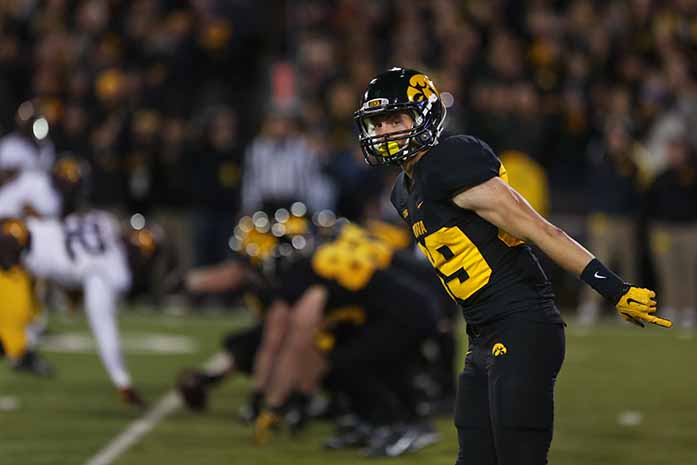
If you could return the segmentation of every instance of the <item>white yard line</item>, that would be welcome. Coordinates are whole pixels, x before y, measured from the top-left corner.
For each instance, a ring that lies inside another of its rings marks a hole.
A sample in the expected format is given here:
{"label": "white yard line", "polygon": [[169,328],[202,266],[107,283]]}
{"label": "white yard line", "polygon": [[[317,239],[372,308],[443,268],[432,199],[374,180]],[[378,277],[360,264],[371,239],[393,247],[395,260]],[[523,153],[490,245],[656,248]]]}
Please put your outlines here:
{"label": "white yard line", "polygon": [[[144,417],[130,423],[128,427],[95,455],[86,461],[84,465],[109,465],[132,446],[141,440],[147,434],[163,419],[178,409],[181,405],[181,401],[178,395],[174,390],[170,390],[162,397],[158,401],[155,406],[148,410]],[[205,367],[209,368],[220,364],[224,357],[223,353],[218,353],[206,362]]]}
{"label": "white yard line", "polygon": [[98,453],[87,461],[84,465],[108,465],[125,452],[149,432],[158,423],[165,417],[172,413],[180,406],[181,402],[175,390],[171,390],[161,398],[154,407],[150,409],[144,417],[133,422],[129,425],[127,429],[114,439]]}

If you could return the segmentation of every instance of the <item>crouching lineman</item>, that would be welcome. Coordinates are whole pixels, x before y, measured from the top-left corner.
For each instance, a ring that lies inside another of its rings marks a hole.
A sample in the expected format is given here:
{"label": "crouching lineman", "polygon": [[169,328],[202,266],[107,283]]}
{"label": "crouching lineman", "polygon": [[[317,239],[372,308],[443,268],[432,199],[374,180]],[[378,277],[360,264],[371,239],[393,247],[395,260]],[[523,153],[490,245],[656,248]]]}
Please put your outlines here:
{"label": "crouching lineman", "polygon": [[66,290],[81,291],[84,295],[84,305],[90,327],[96,339],[100,357],[111,379],[125,402],[140,407],[146,406],[143,400],[132,386],[131,378],[124,364],[120,348],[116,316],[118,298],[129,289],[133,274],[145,268],[157,251],[156,235],[149,229],[134,230],[130,229],[123,233],[114,218],[105,212],[93,211],[88,213],[70,215],[63,220],[29,218],[25,220],[5,219],[0,224],[1,244],[4,250],[0,253],[7,261],[6,266],[20,263],[27,272],[37,278],[50,280]]}
{"label": "crouching lineman", "polygon": [[[268,429],[280,422],[281,413],[300,399],[308,399],[322,379],[333,394],[341,392],[349,396],[353,408],[374,428],[359,424],[363,434],[350,444],[342,437],[329,442],[332,447],[366,444],[372,437],[371,455],[396,455],[434,441],[437,435],[428,425],[411,423],[410,428],[397,428],[397,423],[416,419],[416,395],[410,375],[410,362],[416,360],[423,341],[435,333],[435,309],[429,298],[407,277],[409,272],[385,271],[392,266],[393,251],[382,242],[366,240],[365,231],[354,225],[345,225],[336,236],[325,240],[316,251],[311,245],[313,240],[299,218],[281,209],[275,216],[273,224],[262,213],[242,220],[236,229],[237,249],[252,262],[273,270],[272,276],[278,283],[271,292],[256,293],[259,308],[264,309],[264,324],[226,338],[226,345],[236,368],[254,369],[254,389],[251,405],[257,410],[277,378],[284,379],[285,373],[275,373],[289,352],[303,360],[302,370],[291,369],[292,379],[277,396],[275,405],[267,396],[270,408],[257,419],[256,440],[261,443],[268,438]],[[240,263],[232,262],[194,274],[188,286],[200,290],[221,290],[236,286],[246,278]],[[207,373],[188,372],[180,380],[180,390],[191,407],[202,407],[205,403],[205,387],[221,379],[225,372]],[[324,308],[315,313],[300,309],[297,317],[294,312],[307,291],[324,286],[327,293]],[[388,285],[396,286],[398,297],[389,297],[393,291]],[[349,254],[354,258],[334,263],[337,257],[347,258]],[[355,431],[346,431],[356,439]],[[359,276],[359,281],[345,281]],[[391,447],[400,440],[401,447]]]}
{"label": "crouching lineman", "polygon": [[[331,379],[331,389],[345,393],[372,434],[366,435],[367,455],[397,455],[426,445],[436,439],[434,430],[419,422],[416,410],[417,396],[412,380],[413,361],[417,359],[423,342],[435,333],[438,310],[424,289],[407,275],[390,268],[394,251],[378,241],[359,240],[358,236],[341,234],[326,239],[288,232],[282,217],[271,224],[261,216],[252,223],[255,230],[279,238],[279,243],[264,261],[264,268],[272,270],[275,284],[273,311],[287,318],[267,319],[265,333],[277,334],[275,338],[264,338],[255,364],[256,386],[264,391],[266,408],[255,421],[255,441],[261,445],[268,440],[270,429],[281,422],[285,407],[293,391],[309,397],[327,374]],[[286,321],[285,327],[274,324]],[[255,251],[247,245],[246,252]]]}

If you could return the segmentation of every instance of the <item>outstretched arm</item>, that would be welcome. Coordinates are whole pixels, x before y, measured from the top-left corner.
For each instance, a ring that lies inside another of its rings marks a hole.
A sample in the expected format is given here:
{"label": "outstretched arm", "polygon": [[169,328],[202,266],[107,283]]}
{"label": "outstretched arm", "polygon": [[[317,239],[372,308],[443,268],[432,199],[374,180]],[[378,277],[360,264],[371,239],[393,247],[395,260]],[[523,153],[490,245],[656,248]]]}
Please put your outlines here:
{"label": "outstretched arm", "polygon": [[642,321],[666,327],[673,326],[670,321],[651,315],[656,309],[655,294],[652,290],[637,288],[627,283],[609,270],[586,249],[567,235],[564,231],[546,220],[530,206],[522,196],[497,176],[458,194],[451,199],[459,207],[473,211],[482,218],[503,230],[521,239],[534,243],[557,264],[583,280],[616,306],[623,319],[643,326]]}
{"label": "outstretched arm", "polygon": [[188,291],[196,293],[233,291],[238,289],[245,283],[246,277],[246,270],[245,265],[237,261],[228,261],[222,263],[206,267],[196,268],[188,271],[185,277],[185,284]]}
{"label": "outstretched arm", "polygon": [[461,208],[472,210],[479,216],[507,232],[521,239],[535,244],[556,263],[567,271],[579,276],[594,257],[591,253],[565,233],[562,229],[552,224],[535,211],[523,197],[500,178],[495,177],[479,185],[460,193],[453,198],[453,202]]}

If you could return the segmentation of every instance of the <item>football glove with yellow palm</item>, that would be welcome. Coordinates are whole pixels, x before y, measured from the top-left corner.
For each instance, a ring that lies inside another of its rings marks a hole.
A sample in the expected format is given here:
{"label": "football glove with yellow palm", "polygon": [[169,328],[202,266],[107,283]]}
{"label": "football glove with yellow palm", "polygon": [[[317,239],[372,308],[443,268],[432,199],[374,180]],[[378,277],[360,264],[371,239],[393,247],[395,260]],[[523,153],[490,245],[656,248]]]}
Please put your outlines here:
{"label": "football glove with yellow palm", "polygon": [[608,300],[614,304],[619,314],[624,320],[642,327],[649,323],[668,328],[672,327],[672,322],[652,314],[656,312],[656,295],[654,291],[648,289],[636,287],[624,281],[606,267],[596,258],[590,261],[581,274],[580,278]]}
{"label": "football glove with yellow palm", "polygon": [[644,327],[644,322],[655,324],[669,329],[672,325],[671,321],[651,314],[656,312],[656,303],[655,299],[656,295],[654,291],[648,289],[635,287],[627,285],[626,290],[615,305],[618,312],[623,319],[639,326]]}

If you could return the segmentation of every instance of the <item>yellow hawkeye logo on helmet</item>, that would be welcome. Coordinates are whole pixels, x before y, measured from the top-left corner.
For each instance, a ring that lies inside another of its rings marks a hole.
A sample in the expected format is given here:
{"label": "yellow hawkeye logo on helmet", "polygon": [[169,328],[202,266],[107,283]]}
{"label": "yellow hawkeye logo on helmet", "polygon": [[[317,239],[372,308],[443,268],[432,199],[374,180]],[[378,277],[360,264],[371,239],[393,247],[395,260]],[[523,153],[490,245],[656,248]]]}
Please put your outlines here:
{"label": "yellow hawkeye logo on helmet", "polygon": [[438,95],[438,92],[433,83],[428,77],[422,74],[416,74],[409,79],[409,86],[407,89],[407,96],[409,100],[413,102],[416,101],[429,100],[433,94]]}
{"label": "yellow hawkeye logo on helmet", "polygon": [[507,354],[507,348],[501,343],[495,343],[492,349],[492,354],[496,357]]}

